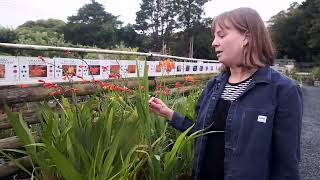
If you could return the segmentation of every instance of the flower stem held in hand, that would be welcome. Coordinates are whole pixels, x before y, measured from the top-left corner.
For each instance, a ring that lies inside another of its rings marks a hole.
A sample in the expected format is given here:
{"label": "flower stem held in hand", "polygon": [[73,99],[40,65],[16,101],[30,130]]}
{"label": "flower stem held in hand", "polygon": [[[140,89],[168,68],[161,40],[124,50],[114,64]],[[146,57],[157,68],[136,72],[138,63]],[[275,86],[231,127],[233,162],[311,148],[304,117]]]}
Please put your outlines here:
{"label": "flower stem held in hand", "polygon": [[149,102],[149,106],[152,112],[153,112],[158,115],[163,117],[170,121],[172,120],[172,118],[174,111],[166,106],[166,104],[161,100],[155,97],[151,97],[148,102]]}

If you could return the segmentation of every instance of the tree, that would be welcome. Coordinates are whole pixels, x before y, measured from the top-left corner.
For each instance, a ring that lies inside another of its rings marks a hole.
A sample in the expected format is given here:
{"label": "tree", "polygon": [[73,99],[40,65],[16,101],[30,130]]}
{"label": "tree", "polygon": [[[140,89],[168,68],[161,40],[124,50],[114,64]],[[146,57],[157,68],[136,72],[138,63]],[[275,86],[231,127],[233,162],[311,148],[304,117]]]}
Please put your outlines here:
{"label": "tree", "polygon": [[280,12],[274,16],[269,20],[269,30],[275,45],[278,51],[278,57],[281,58],[285,56],[292,58],[298,61],[316,61],[320,62],[320,54],[319,50],[320,46],[320,0],[307,0],[301,4],[295,3],[291,4],[289,8],[285,11]]}
{"label": "tree", "polygon": [[60,34],[63,34],[63,29],[65,25],[66,25],[64,21],[57,19],[50,19],[44,20],[40,19],[42,20],[32,21],[28,21],[18,27],[19,28],[28,28],[43,32],[45,31],[46,32],[50,31],[51,32],[56,32]]}
{"label": "tree", "polygon": [[6,28],[0,26],[0,42],[5,43],[14,43],[16,40],[17,36],[16,32],[12,29]]}
{"label": "tree", "polygon": [[185,41],[186,46],[189,46],[189,48],[184,48],[187,50],[184,55],[187,55],[187,53],[189,57],[193,57],[193,53],[194,35],[195,33],[194,28],[196,24],[199,24],[202,15],[204,11],[203,8],[204,4],[210,0],[176,0],[178,5],[179,5],[178,17],[178,21],[179,27],[183,29],[186,32]]}
{"label": "tree", "polygon": [[123,43],[125,45],[123,46],[131,47],[135,47],[139,45],[138,35],[133,26],[134,25],[129,24],[125,26],[120,28],[118,31],[118,35],[117,36],[119,41]]}
{"label": "tree", "polygon": [[[211,44],[212,42],[211,30],[211,26],[212,18],[204,18],[206,19],[202,19],[199,23],[194,24],[193,30],[194,34],[194,51],[193,56],[194,58],[209,59],[216,59],[216,55],[213,52]],[[169,44],[169,48],[172,50],[172,54],[174,55],[181,56],[185,56],[187,52],[185,46],[186,48],[185,40],[187,35],[187,31],[182,31],[175,34],[173,42]]]}
{"label": "tree", "polygon": [[[5,28],[0,26],[0,42],[3,43],[15,43],[17,38],[17,33],[13,29]],[[0,50],[0,54],[7,55],[15,53],[13,49],[9,49],[1,48]]]}
{"label": "tree", "polygon": [[55,19],[50,19],[46,20],[28,21],[27,22],[19,26],[18,27],[15,31],[17,33],[17,37],[16,41],[17,43],[26,44],[45,45],[58,46],[64,45],[63,28],[66,25],[63,21]]}
{"label": "tree", "polygon": [[188,30],[190,29],[201,20],[201,15],[202,15],[204,11],[203,8],[204,4],[208,2],[210,0],[177,0],[177,4],[179,5],[179,9],[178,18],[179,27],[183,28],[184,30]]}
{"label": "tree", "polygon": [[118,28],[121,24],[121,22],[117,20],[117,17],[111,14],[106,12],[102,4],[92,0],[90,4],[85,5],[79,9],[77,15],[68,17],[68,22],[64,30],[65,40],[74,44],[79,44],[92,46],[96,46],[100,48],[109,48],[117,44],[117,34]]}
{"label": "tree", "polygon": [[176,25],[175,18],[177,14],[177,6],[175,0],[142,0],[141,9],[136,14],[136,23],[135,28],[140,31],[144,34],[151,34],[152,39],[151,48],[152,51],[159,51],[163,48],[164,44],[167,44],[174,29]]}
{"label": "tree", "polygon": [[303,3],[302,2],[301,8],[304,13],[304,15],[303,13],[304,19],[308,19],[310,21],[305,21],[303,26],[304,26],[307,33],[308,38],[307,43],[306,42],[309,51],[307,53],[308,58],[309,58],[313,61],[315,61],[320,62],[320,50],[319,52],[320,46],[320,0],[308,0]]}

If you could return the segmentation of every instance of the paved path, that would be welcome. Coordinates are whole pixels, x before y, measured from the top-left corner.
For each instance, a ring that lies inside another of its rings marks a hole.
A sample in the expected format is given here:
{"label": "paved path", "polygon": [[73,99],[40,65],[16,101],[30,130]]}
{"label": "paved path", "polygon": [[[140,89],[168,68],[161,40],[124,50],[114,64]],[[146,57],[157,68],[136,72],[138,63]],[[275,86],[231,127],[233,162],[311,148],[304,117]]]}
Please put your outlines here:
{"label": "paved path", "polygon": [[320,87],[303,86],[304,106],[304,113],[302,125],[301,153],[301,165],[300,169],[301,173],[301,180],[320,180]]}

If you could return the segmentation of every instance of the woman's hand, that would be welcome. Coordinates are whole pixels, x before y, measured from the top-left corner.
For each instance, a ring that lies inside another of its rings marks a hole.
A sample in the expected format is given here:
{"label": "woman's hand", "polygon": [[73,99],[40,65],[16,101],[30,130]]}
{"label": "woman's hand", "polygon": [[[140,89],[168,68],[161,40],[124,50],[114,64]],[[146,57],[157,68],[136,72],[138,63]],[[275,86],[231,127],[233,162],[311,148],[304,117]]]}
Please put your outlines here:
{"label": "woman's hand", "polygon": [[155,97],[151,97],[148,102],[149,102],[149,106],[152,112],[156,113],[156,114],[165,118],[170,121],[172,120],[172,118],[174,111],[167,107],[165,103],[161,100]]}

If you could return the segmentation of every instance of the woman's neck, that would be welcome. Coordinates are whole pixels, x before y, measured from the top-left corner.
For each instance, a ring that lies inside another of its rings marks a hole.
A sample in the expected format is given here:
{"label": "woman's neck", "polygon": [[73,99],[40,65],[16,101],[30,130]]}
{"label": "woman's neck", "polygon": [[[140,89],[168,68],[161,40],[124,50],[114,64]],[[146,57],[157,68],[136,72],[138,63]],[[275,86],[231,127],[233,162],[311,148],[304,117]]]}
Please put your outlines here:
{"label": "woman's neck", "polygon": [[257,70],[256,68],[250,69],[245,68],[241,67],[237,67],[235,68],[230,68],[230,74],[231,72],[229,79],[228,78],[229,83],[237,83],[247,79],[254,74]]}

